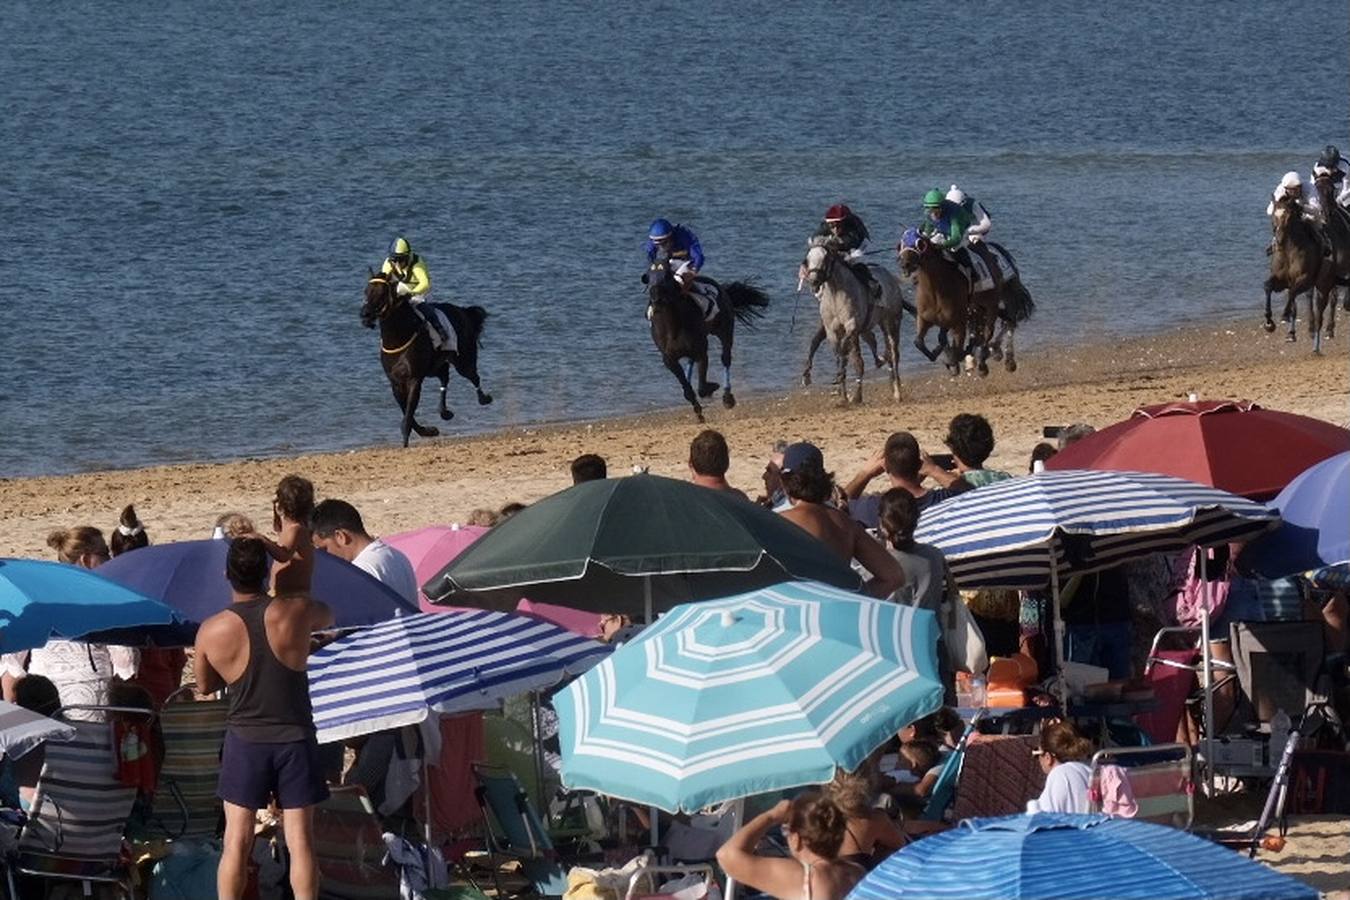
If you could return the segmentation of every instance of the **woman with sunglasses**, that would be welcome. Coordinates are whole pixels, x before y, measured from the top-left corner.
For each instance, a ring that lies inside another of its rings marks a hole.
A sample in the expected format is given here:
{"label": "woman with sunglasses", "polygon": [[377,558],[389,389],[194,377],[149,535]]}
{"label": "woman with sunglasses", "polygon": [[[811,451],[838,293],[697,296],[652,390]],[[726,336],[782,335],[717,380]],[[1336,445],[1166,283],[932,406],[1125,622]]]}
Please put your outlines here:
{"label": "woman with sunglasses", "polygon": [[1094,752],[1091,742],[1079,734],[1071,723],[1063,721],[1054,721],[1044,727],[1040,736],[1040,747],[1033,752],[1046,775],[1045,787],[1039,797],[1028,802],[1027,812],[1086,813],[1090,811],[1088,796],[1090,769],[1086,762]]}
{"label": "woman with sunglasses", "polygon": [[[749,821],[729,838],[717,853],[717,861],[729,878],[780,900],[843,900],[865,873],[860,865],[839,858],[847,823],[847,816],[834,802],[813,791],[778,803],[775,807]],[[791,857],[758,855],[756,851],[762,839],[775,825],[780,826]]]}

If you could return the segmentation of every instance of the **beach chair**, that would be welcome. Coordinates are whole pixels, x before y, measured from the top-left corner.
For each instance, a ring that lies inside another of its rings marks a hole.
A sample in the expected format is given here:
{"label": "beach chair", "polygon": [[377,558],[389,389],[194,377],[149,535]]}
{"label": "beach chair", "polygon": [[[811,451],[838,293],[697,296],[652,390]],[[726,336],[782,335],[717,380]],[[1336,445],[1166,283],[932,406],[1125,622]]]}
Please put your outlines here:
{"label": "beach chair", "polygon": [[921,821],[942,822],[954,799],[969,740],[976,730],[977,716],[967,726],[956,746],[948,755],[931,790],[927,801],[919,817]]}
{"label": "beach chair", "polygon": [[370,900],[399,896],[400,876],[397,866],[386,863],[386,845],[383,837],[384,829],[373,805],[361,786],[331,786],[329,798],[314,808],[314,846],[321,877],[320,896],[337,900]]}
{"label": "beach chair", "polygon": [[129,859],[123,854],[124,834],[138,791],[119,782],[109,723],[69,719],[67,712],[74,711],[144,716],[152,722],[155,712],[142,709],[99,706],[69,706],[53,715],[73,726],[77,735],[68,743],[49,743],[31,808],[19,834],[16,850],[6,871],[11,897],[19,897],[14,874],[44,879],[78,882],[85,896],[92,896],[94,884],[122,885],[130,892]]}
{"label": "beach chair", "polygon": [[170,695],[160,713],[160,723],[165,752],[154,807],[149,824],[170,839],[212,839],[220,836],[222,824],[222,804],[216,796],[228,703],[225,699],[194,701],[194,686],[188,685]]}
{"label": "beach chair", "polygon": [[1103,749],[1094,754],[1090,761],[1089,801],[1094,812],[1101,811],[1102,798],[1101,783],[1103,768],[1109,765],[1119,766],[1124,772],[1138,808],[1135,818],[1184,830],[1189,829],[1194,818],[1194,780],[1192,751],[1186,744],[1171,743],[1142,747],[1119,747]]}
{"label": "beach chair", "polygon": [[1234,622],[1230,627],[1232,652],[1240,690],[1253,722],[1265,732],[1273,716],[1281,709],[1297,724],[1309,706],[1326,702],[1327,696],[1322,677],[1325,658],[1324,627],[1321,622]]}
{"label": "beach chair", "polygon": [[474,764],[473,771],[476,783],[475,796],[483,816],[485,845],[488,852],[498,896],[503,896],[500,880],[500,870],[504,861],[517,860],[524,876],[535,893],[544,897],[561,897],[567,889],[566,872],[558,860],[558,853],[534,805],[513,773],[508,770],[483,764]]}

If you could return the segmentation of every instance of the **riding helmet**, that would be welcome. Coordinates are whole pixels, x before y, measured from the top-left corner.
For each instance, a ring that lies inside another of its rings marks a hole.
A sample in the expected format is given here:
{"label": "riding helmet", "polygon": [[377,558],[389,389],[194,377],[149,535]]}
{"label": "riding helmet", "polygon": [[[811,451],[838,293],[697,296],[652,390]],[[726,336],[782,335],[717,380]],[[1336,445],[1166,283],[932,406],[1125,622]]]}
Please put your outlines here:
{"label": "riding helmet", "polygon": [[391,257],[409,256],[411,253],[411,248],[409,242],[402,236],[396,238],[391,242],[388,254]]}
{"label": "riding helmet", "polygon": [[648,237],[653,241],[657,241],[669,239],[673,234],[674,229],[671,223],[667,219],[659,218],[652,223],[650,228]]}
{"label": "riding helmet", "polygon": [[1280,183],[1280,187],[1287,190],[1297,188],[1301,186],[1301,179],[1297,171],[1289,171],[1283,177]]}
{"label": "riding helmet", "polygon": [[844,221],[852,215],[850,208],[846,205],[842,204],[835,204],[828,209],[825,216],[825,223],[835,223]]}
{"label": "riding helmet", "polygon": [[1317,163],[1321,166],[1330,169],[1338,168],[1341,158],[1338,148],[1334,145],[1327,145],[1322,152]]}
{"label": "riding helmet", "polygon": [[924,208],[939,208],[943,205],[944,199],[944,193],[938,188],[933,188],[924,195],[923,202]]}
{"label": "riding helmet", "polygon": [[964,204],[966,200],[966,196],[956,185],[952,185],[950,189],[946,194],[945,199],[950,202],[959,205]]}

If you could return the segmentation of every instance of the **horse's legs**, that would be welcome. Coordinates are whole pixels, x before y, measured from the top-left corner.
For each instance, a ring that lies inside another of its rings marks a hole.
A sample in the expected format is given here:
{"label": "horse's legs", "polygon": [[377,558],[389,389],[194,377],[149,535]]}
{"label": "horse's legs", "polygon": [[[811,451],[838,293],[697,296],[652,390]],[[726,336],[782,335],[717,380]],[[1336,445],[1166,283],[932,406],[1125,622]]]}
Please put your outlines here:
{"label": "horse's legs", "polygon": [[1015,339],[1015,326],[1011,325],[1007,328],[1006,335],[1006,340],[1007,344],[1004,356],[1005,369],[1010,373],[1017,371],[1017,364],[1015,356],[1014,337]]}
{"label": "horse's legs", "polygon": [[691,404],[698,422],[702,424],[705,420],[699,400],[686,373],[686,368],[682,366],[677,358],[663,355],[663,361],[666,366],[675,376],[680,384],[685,400]]}
{"label": "horse's legs", "polygon": [[732,350],[734,339],[734,332],[729,327],[724,335],[719,336],[719,341],[721,345],[721,361],[724,371],[724,386],[722,396],[723,406],[728,409],[734,408],[736,401],[732,391],[732,377],[731,372]]}
{"label": "horse's legs", "polygon": [[860,337],[869,347],[874,360],[874,364],[876,368],[880,368],[885,364],[885,360],[881,356],[878,351],[878,346],[874,332],[870,329],[866,329],[860,332]]}
{"label": "horse's legs", "polygon": [[413,380],[409,388],[407,416],[407,424],[421,437],[434,437],[439,435],[439,430],[432,426],[423,426],[415,420],[415,414],[417,406],[420,401],[420,395],[423,381],[419,378]]}
{"label": "horse's legs", "polygon": [[826,335],[823,323],[818,328],[812,338],[808,348],[808,353],[805,368],[801,377],[802,386],[810,386],[811,382],[811,374],[814,356],[818,350]]}
{"label": "horse's legs", "polygon": [[966,330],[964,325],[950,328],[949,341],[945,350],[945,365],[950,375],[955,377],[961,374],[961,358],[966,346]]}
{"label": "horse's legs", "polygon": [[707,378],[707,371],[709,363],[706,348],[704,352],[696,361],[698,376],[698,393],[701,398],[707,398],[715,394],[720,386],[716,383],[709,382]]}
{"label": "horse's legs", "polygon": [[1287,324],[1288,330],[1286,342],[1296,342],[1296,296],[1295,289],[1291,286],[1288,290],[1283,319]]}
{"label": "horse's legs", "polygon": [[453,359],[454,368],[459,375],[466,380],[475,388],[477,401],[480,406],[493,403],[493,397],[482,390],[480,377],[476,365],[476,349],[475,355],[471,356],[467,354],[457,353]]}
{"label": "horse's legs", "polygon": [[1268,333],[1272,333],[1275,329],[1275,324],[1272,315],[1272,306],[1271,299],[1275,286],[1272,279],[1267,279],[1264,285],[1265,301],[1265,319],[1263,325],[1264,330]]}
{"label": "horse's legs", "polygon": [[847,366],[849,349],[847,339],[837,340],[832,337],[831,344],[836,356],[837,370],[834,382],[839,388],[840,402],[847,403]]}
{"label": "horse's legs", "polygon": [[454,414],[447,406],[447,393],[449,378],[449,362],[443,362],[436,371],[436,376],[440,383],[438,411],[441,419],[447,421],[453,418]]}
{"label": "horse's legs", "polygon": [[937,360],[938,353],[942,346],[940,343],[937,349],[930,350],[927,346],[926,341],[926,335],[932,324],[921,317],[916,319],[916,335],[914,340],[914,344],[927,359],[932,362]]}
{"label": "horse's legs", "polygon": [[897,315],[894,320],[883,324],[883,336],[887,349],[890,367],[890,377],[893,401],[897,402],[901,401],[901,392],[898,351],[899,339],[899,316]]}
{"label": "horse's legs", "polygon": [[412,429],[411,423],[412,413],[412,408],[409,404],[409,397],[406,382],[390,378],[390,384],[394,397],[402,414],[400,426],[402,443],[405,448],[409,445],[409,440]]}
{"label": "horse's legs", "polygon": [[1329,314],[1326,326],[1326,332],[1325,337],[1328,339],[1334,339],[1335,333],[1335,326],[1338,302],[1337,301],[1337,288],[1333,285],[1328,294],[1328,304],[1327,309]]}
{"label": "horse's legs", "polygon": [[1313,353],[1320,356],[1322,352],[1322,336],[1321,331],[1326,307],[1328,303],[1330,290],[1315,290],[1309,292],[1309,324],[1310,336],[1313,342]]}
{"label": "horse's legs", "polygon": [[855,378],[850,402],[857,404],[862,404],[862,387],[864,375],[864,363],[861,348],[861,338],[856,332],[848,343],[849,352],[853,363]]}

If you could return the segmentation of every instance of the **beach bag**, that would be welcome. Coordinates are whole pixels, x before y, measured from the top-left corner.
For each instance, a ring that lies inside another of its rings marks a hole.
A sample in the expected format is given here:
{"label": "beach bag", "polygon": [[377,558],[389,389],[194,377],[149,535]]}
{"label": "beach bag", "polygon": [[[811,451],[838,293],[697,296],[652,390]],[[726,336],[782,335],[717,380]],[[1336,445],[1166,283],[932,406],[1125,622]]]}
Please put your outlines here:
{"label": "beach bag", "polygon": [[945,599],[942,606],[942,631],[952,669],[982,675],[990,666],[983,634],[966,604],[961,598],[957,597]]}

